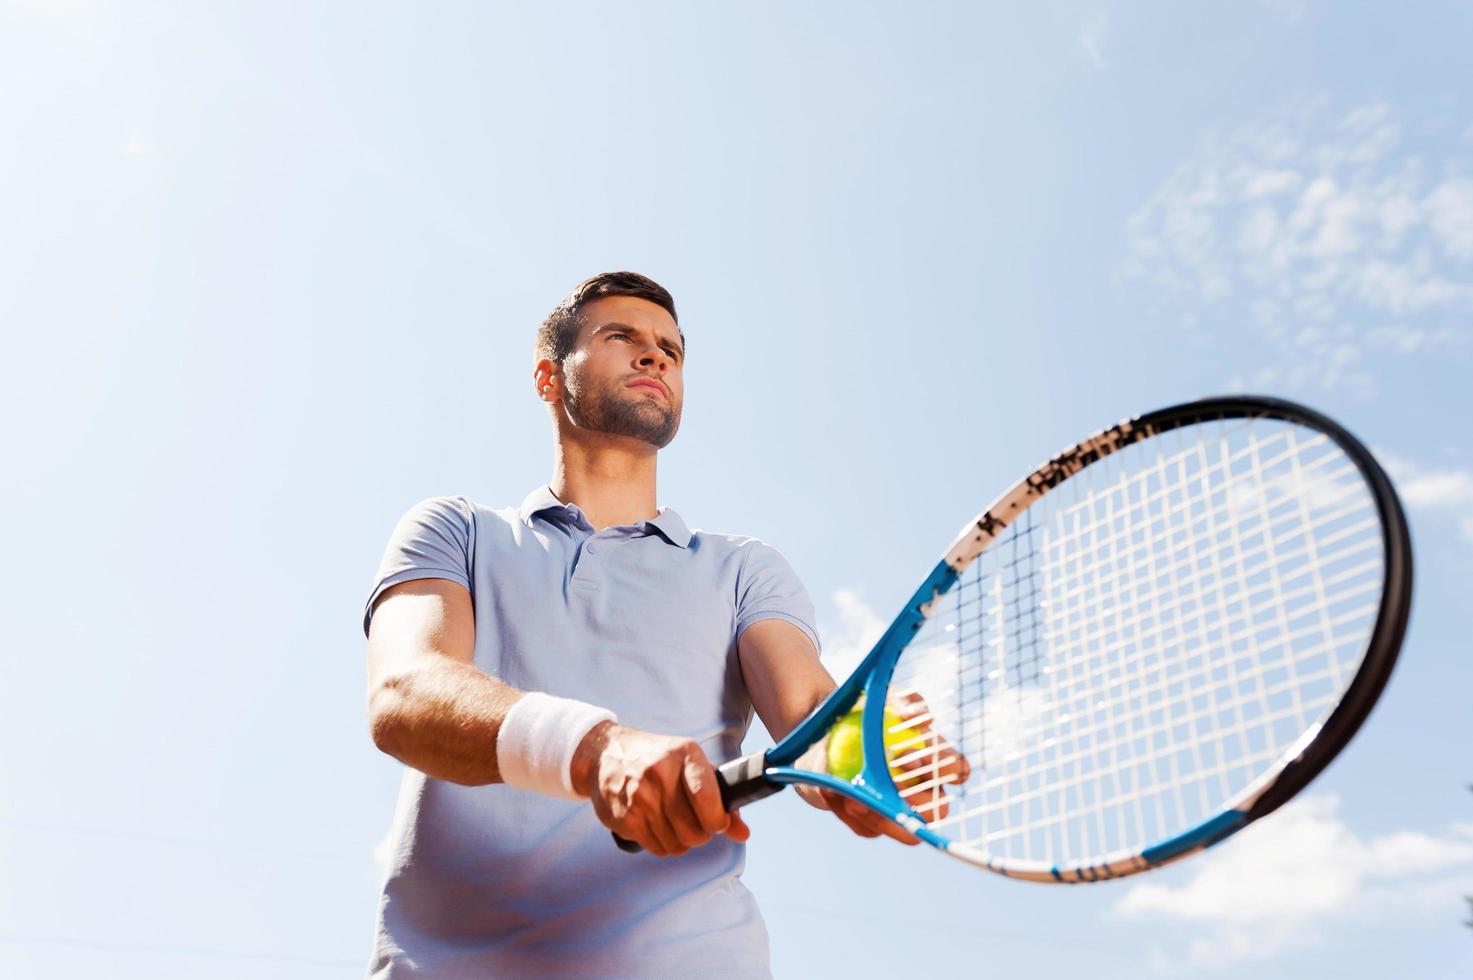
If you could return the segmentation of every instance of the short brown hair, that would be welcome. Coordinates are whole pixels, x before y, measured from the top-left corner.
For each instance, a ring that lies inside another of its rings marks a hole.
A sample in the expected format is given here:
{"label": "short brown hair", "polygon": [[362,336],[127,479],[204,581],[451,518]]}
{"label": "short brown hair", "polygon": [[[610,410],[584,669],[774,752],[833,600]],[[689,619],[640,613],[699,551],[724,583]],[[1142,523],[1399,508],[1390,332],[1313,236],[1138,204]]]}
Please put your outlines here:
{"label": "short brown hair", "polygon": [[[647,277],[634,272],[620,271],[599,274],[580,283],[545,319],[538,331],[535,352],[539,358],[547,358],[560,365],[571,352],[576,340],[583,307],[594,300],[616,296],[629,296],[649,301],[665,309],[679,327],[673,296],[666,289]],[[685,344],[684,334],[680,332],[682,348]]]}

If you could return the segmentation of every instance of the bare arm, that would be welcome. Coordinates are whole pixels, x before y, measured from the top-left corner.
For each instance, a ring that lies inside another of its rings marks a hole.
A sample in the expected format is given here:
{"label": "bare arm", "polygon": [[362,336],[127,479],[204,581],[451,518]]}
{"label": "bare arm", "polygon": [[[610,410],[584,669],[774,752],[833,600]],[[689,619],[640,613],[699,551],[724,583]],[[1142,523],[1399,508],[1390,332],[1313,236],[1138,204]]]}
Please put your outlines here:
{"label": "bare arm", "polygon": [[393,585],[381,595],[371,621],[368,648],[368,718],[374,742],[382,751],[429,776],[466,785],[482,785],[500,781],[494,742],[503,718],[522,693],[473,666],[474,623],[470,593],[458,583],[443,579],[421,579]]}
{"label": "bare arm", "polygon": [[744,631],[739,642],[739,656],[744,680],[753,706],[774,740],[779,740],[795,728],[837,685],[820,661],[813,643],[805,633],[785,620],[771,619],[757,622]]}
{"label": "bare arm", "polygon": [[[504,718],[524,693],[474,667],[474,619],[469,591],[454,581],[424,578],[391,586],[379,599],[369,628],[368,715],[374,742],[384,752],[432,777],[469,786],[502,782],[497,763],[496,741]],[[594,727],[580,744],[570,766],[574,788],[588,797],[603,824],[658,855],[679,855],[721,833],[743,841],[748,833],[739,816],[726,814],[720,803],[714,769],[695,741],[654,734],[606,721]]]}

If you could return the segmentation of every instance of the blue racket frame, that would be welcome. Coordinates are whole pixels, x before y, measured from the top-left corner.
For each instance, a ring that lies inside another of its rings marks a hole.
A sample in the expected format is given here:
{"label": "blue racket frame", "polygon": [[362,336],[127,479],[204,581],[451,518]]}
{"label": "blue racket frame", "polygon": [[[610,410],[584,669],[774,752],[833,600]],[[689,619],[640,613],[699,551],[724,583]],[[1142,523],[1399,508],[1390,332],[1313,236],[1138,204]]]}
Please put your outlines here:
{"label": "blue racket frame", "polygon": [[[1413,571],[1410,536],[1401,504],[1384,471],[1365,447],[1338,423],[1304,405],[1259,395],[1201,399],[1128,419],[1061,452],[1000,497],[970,525],[937,564],[859,665],[805,720],[769,750],[726,763],[718,771],[723,802],[729,810],[763,798],[794,782],[825,788],[855,800],[892,819],[920,839],[956,857],[1005,876],[1041,882],[1079,883],[1111,879],[1158,867],[1210,847],[1278,808],[1316,777],[1355,734],[1378,699],[1396,661],[1409,618]],[[948,839],[928,827],[924,819],[904,802],[890,774],[884,738],[886,694],[900,656],[927,619],[933,603],[952,589],[965,569],[1018,514],[1069,477],[1130,444],[1197,422],[1252,417],[1274,418],[1318,429],[1342,448],[1364,477],[1381,520],[1386,575],[1380,608],[1360,669],[1329,716],[1285,752],[1277,766],[1198,825],[1144,849],[1121,851],[1070,865],[999,860],[974,846]],[[862,768],[851,781],[796,765],[865,696],[861,725]],[[620,840],[625,850],[639,850],[638,845]]]}
{"label": "blue racket frame", "polygon": [[[774,783],[804,783],[830,789],[865,804],[896,820],[913,834],[940,848],[948,848],[949,842],[928,829],[924,820],[903,801],[890,775],[884,742],[886,693],[899,656],[926,619],[925,607],[949,591],[959,578],[957,572],[944,561],[938,564],[853,673],[820,704],[801,724],[765,753],[763,776]],[[800,757],[842,717],[849,713],[862,694],[866,698],[861,720],[862,767],[852,781],[795,767]]]}

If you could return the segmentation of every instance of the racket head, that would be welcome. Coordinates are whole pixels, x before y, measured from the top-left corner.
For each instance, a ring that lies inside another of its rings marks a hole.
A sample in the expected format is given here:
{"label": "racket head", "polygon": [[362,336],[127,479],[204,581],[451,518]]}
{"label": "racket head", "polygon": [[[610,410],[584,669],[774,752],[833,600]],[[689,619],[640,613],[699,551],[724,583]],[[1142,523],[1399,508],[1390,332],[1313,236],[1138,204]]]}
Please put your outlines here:
{"label": "racket head", "polygon": [[[1277,808],[1307,785],[1349,741],[1378,698],[1393,668],[1409,615],[1412,573],[1410,538],[1400,503],[1384,472],[1364,446],[1331,419],[1290,401],[1248,396],[1202,400],[1153,412],[1097,433],[1037,468],[968,524],[861,664],[812,717],[768,753],[768,779],[818,784],[859,800],[953,856],[1010,876],[1055,883],[1100,880],[1147,870],[1210,846]],[[912,769],[897,783],[885,747],[885,704],[918,692],[932,733],[932,780]],[[811,747],[861,699],[864,762],[854,779],[837,779],[814,765]],[[942,745],[956,749],[971,765],[966,780],[943,785]]]}

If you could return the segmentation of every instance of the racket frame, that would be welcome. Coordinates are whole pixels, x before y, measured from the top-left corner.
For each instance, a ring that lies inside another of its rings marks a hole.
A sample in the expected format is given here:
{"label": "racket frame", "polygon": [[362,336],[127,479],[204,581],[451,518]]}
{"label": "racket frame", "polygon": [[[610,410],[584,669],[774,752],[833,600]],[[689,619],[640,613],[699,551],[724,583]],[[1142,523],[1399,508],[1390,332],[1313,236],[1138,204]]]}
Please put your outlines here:
{"label": "racket frame", "polygon": [[[1310,408],[1283,399],[1246,395],[1209,398],[1165,408],[1123,421],[1060,452],[1006,492],[966,526],[859,665],[806,719],[768,750],[727,763],[718,770],[724,803],[731,809],[775,793],[790,783],[803,783],[838,792],[889,817],[917,837],[951,855],[1003,875],[1042,882],[1073,883],[1108,879],[1152,869],[1205,849],[1273,811],[1308,785],[1357,732],[1386,685],[1406,631],[1412,593],[1412,551],[1404,511],[1387,475],[1368,450],[1340,424]],[[1237,419],[1272,419],[1308,427],[1327,435],[1351,460],[1364,479],[1381,523],[1385,576],[1375,625],[1357,674],[1325,721],[1305,731],[1270,771],[1228,801],[1220,812],[1168,840],[1139,851],[1125,850],[1073,865],[999,859],[976,847],[948,839],[934,831],[901,797],[890,775],[884,741],[886,692],[901,654],[960,576],[1020,514],[1065,480],[1127,446],[1191,425]],[[864,695],[861,721],[863,764],[852,781],[797,767],[797,763]]]}

